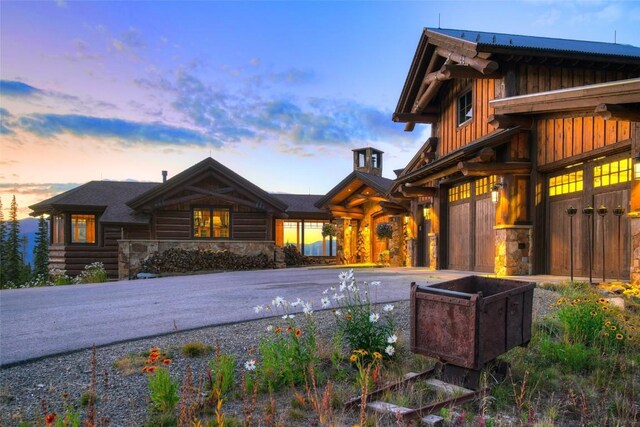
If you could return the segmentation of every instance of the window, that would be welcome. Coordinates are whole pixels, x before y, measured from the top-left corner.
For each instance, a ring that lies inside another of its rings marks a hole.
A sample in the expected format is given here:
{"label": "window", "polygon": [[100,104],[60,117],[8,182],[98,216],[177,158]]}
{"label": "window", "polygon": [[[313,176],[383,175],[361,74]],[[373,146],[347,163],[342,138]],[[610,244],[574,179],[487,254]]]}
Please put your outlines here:
{"label": "window", "polygon": [[496,175],[491,175],[493,176],[485,177],[481,178],[475,181],[475,195],[477,196],[487,194],[491,189],[496,182]]}
{"label": "window", "polygon": [[465,199],[470,197],[470,183],[467,182],[448,189],[448,201],[453,202]]}
{"label": "window", "polygon": [[329,221],[299,220],[276,220],[276,242],[281,245],[288,244],[294,244],[303,255],[310,256],[333,256],[336,252],[336,239],[328,236],[322,237],[322,226]]}
{"label": "window", "polygon": [[76,214],[71,214],[71,243],[81,243],[92,244],[96,243],[96,215]]}
{"label": "window", "polygon": [[457,124],[460,125],[467,121],[472,119],[472,103],[473,101],[472,90],[470,90],[458,97],[457,104]]}
{"label": "window", "polygon": [[230,209],[211,207],[203,207],[201,208],[194,208],[192,216],[193,222],[193,237],[200,238],[229,238],[230,234]]}
{"label": "window", "polygon": [[372,167],[376,169],[380,168],[379,163],[379,157],[378,153],[372,153],[371,157],[372,159]]}
{"label": "window", "polygon": [[578,170],[565,174],[549,178],[549,196],[557,196],[571,193],[583,191],[583,170]]}
{"label": "window", "polygon": [[623,159],[594,167],[594,188],[603,187],[631,181],[632,173],[632,162],[630,158]]}
{"label": "window", "polygon": [[51,240],[52,244],[65,244],[64,235],[64,216],[60,215],[55,215],[51,217],[52,229]]}

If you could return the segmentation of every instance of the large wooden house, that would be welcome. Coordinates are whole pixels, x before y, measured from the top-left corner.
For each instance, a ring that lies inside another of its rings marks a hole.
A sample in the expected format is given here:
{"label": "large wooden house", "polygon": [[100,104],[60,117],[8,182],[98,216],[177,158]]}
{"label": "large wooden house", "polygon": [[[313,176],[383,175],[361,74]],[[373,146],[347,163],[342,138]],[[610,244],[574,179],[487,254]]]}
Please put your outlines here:
{"label": "large wooden house", "polygon": [[[51,243],[49,249],[50,266],[66,270],[68,274],[76,275],[88,264],[96,261],[103,262],[110,278],[131,278],[137,273],[140,262],[149,255],[174,247],[187,249],[202,248],[226,250],[245,255],[264,254],[271,258],[278,255],[276,243],[295,243],[304,254],[331,256],[325,248],[319,253],[311,253],[311,247],[305,247],[305,243],[319,240],[322,247],[331,248],[331,238],[324,238],[319,234],[323,224],[329,221],[329,214],[313,205],[323,196],[270,194],[213,159],[208,158],[169,179],[163,171],[163,183],[93,181],[29,207],[35,217],[47,213],[50,217]],[[288,223],[298,224],[308,234],[307,239],[288,241],[283,225]]]}
{"label": "large wooden house", "polygon": [[431,136],[398,177],[390,194],[410,200],[416,238],[413,263],[439,269],[457,269],[510,275],[533,274],[574,275],[598,280],[616,278],[640,280],[640,62],[640,48],[621,44],[565,40],[472,31],[428,28],[423,31],[393,118],[411,132],[417,124],[431,124]]}

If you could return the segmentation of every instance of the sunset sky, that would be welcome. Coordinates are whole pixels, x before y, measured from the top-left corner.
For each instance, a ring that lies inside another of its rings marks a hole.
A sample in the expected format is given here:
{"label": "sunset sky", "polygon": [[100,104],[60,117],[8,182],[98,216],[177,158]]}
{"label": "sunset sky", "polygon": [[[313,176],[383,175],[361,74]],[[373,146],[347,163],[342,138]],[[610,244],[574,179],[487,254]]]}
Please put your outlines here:
{"label": "sunset sky", "polygon": [[391,119],[423,27],[450,28],[612,42],[640,46],[640,2],[630,1],[538,1],[310,2],[178,2],[0,1],[0,195],[7,219],[11,196],[15,194],[22,218],[28,214],[27,206],[90,180],[160,181],[162,169],[174,175],[209,155],[269,192],[325,194],[352,170],[351,149],[372,146],[385,151],[384,176],[392,178],[394,169],[403,168],[429,134],[429,127],[419,125],[409,134]]}

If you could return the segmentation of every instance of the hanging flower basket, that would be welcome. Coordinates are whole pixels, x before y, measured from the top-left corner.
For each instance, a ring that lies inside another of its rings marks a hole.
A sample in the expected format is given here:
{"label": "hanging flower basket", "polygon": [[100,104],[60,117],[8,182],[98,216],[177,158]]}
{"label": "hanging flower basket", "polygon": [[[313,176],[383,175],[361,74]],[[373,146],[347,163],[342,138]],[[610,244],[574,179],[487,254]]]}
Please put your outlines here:
{"label": "hanging flower basket", "polygon": [[382,222],[377,224],[376,229],[376,235],[380,238],[386,238],[388,239],[392,237],[393,233],[392,225],[388,222]]}
{"label": "hanging flower basket", "polygon": [[325,223],[322,228],[321,234],[325,238],[329,236],[335,237],[337,233],[337,229],[335,224],[327,223]]}

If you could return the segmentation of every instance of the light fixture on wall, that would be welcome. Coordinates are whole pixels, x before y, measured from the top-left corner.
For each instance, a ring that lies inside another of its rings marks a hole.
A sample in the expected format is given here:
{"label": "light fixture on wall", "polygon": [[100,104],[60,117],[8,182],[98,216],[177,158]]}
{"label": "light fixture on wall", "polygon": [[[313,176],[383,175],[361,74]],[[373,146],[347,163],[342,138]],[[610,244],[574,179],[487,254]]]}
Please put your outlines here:
{"label": "light fixture on wall", "polygon": [[640,153],[635,157],[634,172],[634,177],[636,180],[640,180]]}
{"label": "light fixture on wall", "polygon": [[432,205],[429,201],[429,203],[426,203],[423,208],[423,216],[424,220],[431,220],[432,210]]}
{"label": "light fixture on wall", "polygon": [[500,197],[500,189],[504,187],[503,177],[500,177],[500,180],[494,184],[491,188],[491,199],[494,204],[495,204],[499,203]]}

